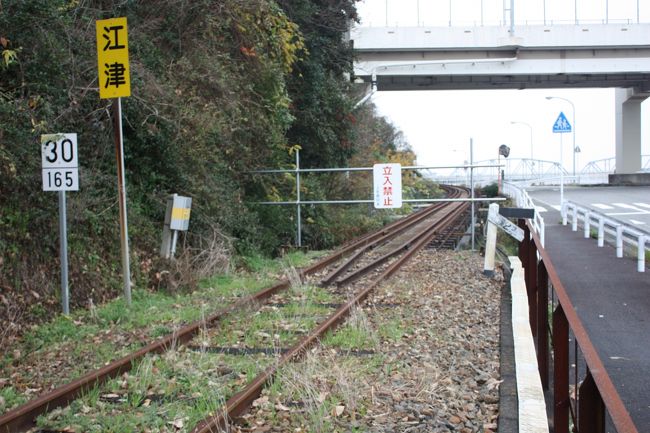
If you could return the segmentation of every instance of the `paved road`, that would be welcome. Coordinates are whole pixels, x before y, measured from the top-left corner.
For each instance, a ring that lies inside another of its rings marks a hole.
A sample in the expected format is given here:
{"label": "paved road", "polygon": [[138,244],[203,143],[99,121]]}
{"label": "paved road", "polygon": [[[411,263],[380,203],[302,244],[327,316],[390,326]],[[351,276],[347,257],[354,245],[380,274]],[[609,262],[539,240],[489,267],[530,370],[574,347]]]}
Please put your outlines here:
{"label": "paved road", "polygon": [[[565,187],[565,200],[569,200],[629,224],[645,231],[650,231],[650,187],[572,187]],[[539,206],[538,210],[546,220],[544,213],[554,209],[559,210],[560,206],[560,196],[559,187],[534,187],[526,190]]]}
{"label": "paved road", "polygon": [[[643,273],[636,272],[636,260],[627,257],[617,260],[613,246],[598,248],[594,239],[584,239],[581,230],[573,232],[570,227],[559,224],[559,191],[547,188],[529,190],[530,195],[540,207],[545,209],[546,235],[546,247],[558,274],[569,295],[574,306],[640,433],[650,432],[650,269]],[[641,204],[650,204],[650,187],[599,187],[595,188],[572,188],[564,190],[566,198],[605,213],[617,213],[613,217],[630,222],[634,220],[639,222],[636,227],[650,231],[650,209]],[[605,204],[613,209],[604,209]]]}

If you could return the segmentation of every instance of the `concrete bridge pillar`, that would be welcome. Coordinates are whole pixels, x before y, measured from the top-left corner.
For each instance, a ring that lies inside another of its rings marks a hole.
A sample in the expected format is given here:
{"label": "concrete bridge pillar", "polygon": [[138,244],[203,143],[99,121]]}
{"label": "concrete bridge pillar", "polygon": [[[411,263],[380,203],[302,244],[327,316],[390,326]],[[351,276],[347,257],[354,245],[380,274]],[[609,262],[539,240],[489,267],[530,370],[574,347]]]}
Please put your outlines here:
{"label": "concrete bridge pillar", "polygon": [[635,173],[641,170],[641,104],[647,97],[647,95],[636,95],[634,89],[617,88],[615,96],[616,110],[616,174],[630,174]]}

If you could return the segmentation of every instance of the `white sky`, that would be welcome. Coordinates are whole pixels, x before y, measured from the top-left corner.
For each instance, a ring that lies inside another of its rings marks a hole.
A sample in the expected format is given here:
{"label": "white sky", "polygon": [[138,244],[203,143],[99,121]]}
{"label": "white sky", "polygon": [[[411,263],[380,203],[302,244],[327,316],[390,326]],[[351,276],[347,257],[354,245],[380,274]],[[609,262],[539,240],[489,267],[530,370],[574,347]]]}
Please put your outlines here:
{"label": "white sky", "polygon": [[[474,138],[474,161],[496,158],[499,145],[506,144],[511,148],[510,158],[530,158],[531,149],[530,129],[524,124],[510,124],[514,121],[525,122],[532,126],[533,156],[537,159],[560,161],[560,135],[563,141],[563,163],[568,172],[572,170],[572,134],[553,134],[552,126],[560,111],[564,112],[568,120],[573,124],[573,112],[570,103],[558,99],[546,100],[544,96],[556,96],[568,99],[575,104],[576,144],[581,150],[576,159],[577,172],[589,161],[615,156],[615,110],[613,89],[548,89],[540,90],[430,91],[378,92],[372,99],[379,111],[403,132],[408,142],[417,154],[419,165],[445,165],[460,164],[469,159],[469,138]],[[483,3],[483,24],[498,24],[503,17],[503,0],[362,0],[357,4],[363,26],[385,26],[387,9],[389,25],[411,26],[420,25],[444,26],[449,24],[449,5],[452,5],[452,25],[481,24],[481,3]],[[609,3],[608,21],[630,20],[637,22],[637,0],[546,0],[546,22],[574,22],[576,3],[579,21],[603,22],[607,16],[605,5]],[[515,0],[515,22],[540,23],[544,20],[544,1]],[[642,123],[647,127],[642,132],[642,154],[650,154],[650,103],[646,101],[642,106]],[[650,0],[640,0],[639,16],[640,22],[650,22]]]}

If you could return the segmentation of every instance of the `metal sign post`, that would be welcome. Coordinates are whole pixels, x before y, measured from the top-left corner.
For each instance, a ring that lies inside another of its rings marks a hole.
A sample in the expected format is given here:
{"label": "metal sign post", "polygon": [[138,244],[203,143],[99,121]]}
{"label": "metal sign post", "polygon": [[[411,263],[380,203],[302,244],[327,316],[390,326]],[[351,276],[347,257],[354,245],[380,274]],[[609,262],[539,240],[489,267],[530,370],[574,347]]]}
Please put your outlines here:
{"label": "metal sign post", "polygon": [[47,134],[41,136],[42,175],[43,191],[58,191],[60,250],[61,284],[62,310],[65,315],[69,315],[69,292],[68,269],[67,236],[67,208],[65,191],[75,191],[79,190],[78,173],[77,144],[77,134]]}
{"label": "metal sign post", "polygon": [[298,247],[302,247],[301,230],[302,230],[301,223],[301,205],[300,176],[300,166],[299,149],[295,149],[296,157],[296,210],[297,224],[296,243]]}
{"label": "metal sign post", "polygon": [[99,91],[101,99],[113,99],[112,109],[113,115],[114,136],[117,166],[120,222],[121,257],[123,276],[124,294],[127,305],[131,305],[131,287],[129,253],[125,179],[124,166],[123,138],[121,108],[121,97],[130,97],[130,71],[128,53],[128,36],[127,21],[125,17],[96,21],[96,39],[99,80]]}
{"label": "metal sign post", "polygon": [[564,217],[564,182],[563,155],[563,151],[562,134],[572,132],[572,128],[569,122],[563,112],[560,113],[553,125],[553,133],[560,133],[560,204],[562,215]]}
{"label": "metal sign post", "polygon": [[124,158],[121,107],[121,97],[113,100],[113,113],[114,135],[115,148],[117,165],[117,178],[118,184],[119,206],[120,237],[121,247],[121,259],[123,274],[123,284],[125,300],[129,306],[131,303],[130,262],[129,251],[128,226],[127,213]]}
{"label": "metal sign post", "polygon": [[58,194],[59,216],[60,249],[61,281],[61,290],[63,314],[69,315],[69,293],[68,270],[67,236],[67,216],[66,195],[65,191],[59,191]]}

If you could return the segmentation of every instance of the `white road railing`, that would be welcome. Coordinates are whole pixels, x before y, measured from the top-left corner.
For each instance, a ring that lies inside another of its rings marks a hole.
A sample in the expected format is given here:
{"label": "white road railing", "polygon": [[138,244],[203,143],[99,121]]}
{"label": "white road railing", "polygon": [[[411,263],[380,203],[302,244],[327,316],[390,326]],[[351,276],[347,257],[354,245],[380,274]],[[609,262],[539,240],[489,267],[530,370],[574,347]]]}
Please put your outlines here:
{"label": "white road railing", "polygon": [[[514,200],[518,207],[535,209],[535,205],[525,189],[521,188],[513,183],[503,181],[503,192]],[[545,226],[544,219],[536,209],[535,211],[533,221],[532,221],[534,229],[539,236],[543,246],[545,245]]]}
{"label": "white road railing", "polygon": [[650,235],[647,233],[620,222],[590,208],[587,208],[570,201],[565,201],[561,210],[562,216],[562,223],[566,226],[570,218],[573,231],[577,231],[581,220],[584,236],[585,239],[591,237],[591,229],[597,230],[597,241],[598,247],[603,247],[605,242],[605,236],[608,235],[615,242],[616,250],[616,257],[621,258],[624,254],[624,244],[628,244],[637,254],[637,268],[638,272],[645,272],[645,256],[650,240]]}

